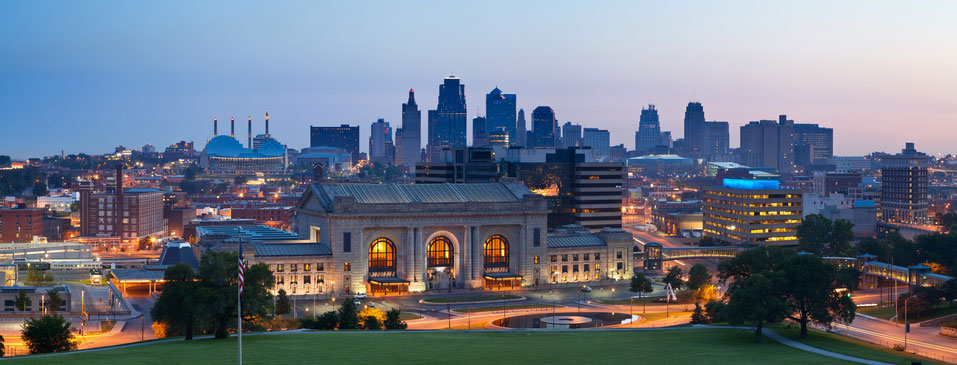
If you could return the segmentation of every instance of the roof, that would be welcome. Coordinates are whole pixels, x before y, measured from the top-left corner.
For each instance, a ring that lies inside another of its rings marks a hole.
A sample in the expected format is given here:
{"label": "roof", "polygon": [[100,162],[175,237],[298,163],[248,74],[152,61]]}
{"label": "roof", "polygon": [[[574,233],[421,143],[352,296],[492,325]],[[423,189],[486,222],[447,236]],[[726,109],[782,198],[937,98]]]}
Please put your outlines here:
{"label": "roof", "polygon": [[115,277],[118,281],[123,282],[150,281],[164,281],[164,277],[165,271],[150,271],[143,269],[115,269],[111,271],[111,275]]}
{"label": "roof", "polygon": [[424,203],[509,202],[522,201],[525,194],[533,194],[524,184],[518,183],[457,184],[443,183],[445,184],[318,184],[314,185],[320,193],[331,201],[338,197],[354,197],[357,203],[366,204],[412,203]]}
{"label": "roof", "polygon": [[163,250],[159,261],[159,265],[174,265],[178,263],[182,263],[187,264],[195,268],[199,268],[199,261],[189,242],[170,242]]}
{"label": "roof", "polygon": [[309,243],[301,244],[298,243],[294,244],[255,244],[255,257],[262,257],[289,256],[315,256],[332,255],[332,251],[328,244],[324,243]]}
{"label": "roof", "polygon": [[197,234],[201,238],[207,235],[219,235],[226,236],[227,239],[239,239],[240,232],[244,241],[290,240],[299,239],[298,235],[294,233],[274,228],[264,225],[224,225],[220,226],[206,226],[196,227]]}
{"label": "roof", "polygon": [[574,235],[554,236],[547,236],[547,248],[564,248],[581,247],[602,246],[606,246],[606,242],[596,235],[590,234],[572,234]]}

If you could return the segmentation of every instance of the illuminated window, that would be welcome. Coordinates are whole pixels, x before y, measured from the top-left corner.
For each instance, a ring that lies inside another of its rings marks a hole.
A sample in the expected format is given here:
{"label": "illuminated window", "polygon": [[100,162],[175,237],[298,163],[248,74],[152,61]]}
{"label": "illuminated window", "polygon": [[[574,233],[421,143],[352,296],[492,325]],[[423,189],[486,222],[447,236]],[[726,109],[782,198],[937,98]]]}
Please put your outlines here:
{"label": "illuminated window", "polygon": [[277,264],[276,267],[276,272],[284,272],[284,265],[282,264]]}
{"label": "illuminated window", "polygon": [[370,247],[368,256],[370,277],[394,277],[396,274],[396,256],[395,245],[389,240],[385,238],[379,238],[374,241]]}
{"label": "illuminated window", "polygon": [[343,266],[343,271],[351,271],[351,264],[349,263],[344,263]]}
{"label": "illuminated window", "polygon": [[448,267],[452,266],[453,248],[451,241],[447,238],[443,236],[439,236],[432,239],[429,244],[427,252],[428,263],[428,267]]}
{"label": "illuminated window", "polygon": [[534,257],[533,263],[535,264],[539,264],[540,262],[540,257],[538,256],[534,256]]}
{"label": "illuminated window", "polygon": [[303,270],[306,271],[310,271],[311,267],[311,265],[307,263],[308,264],[303,264]]}
{"label": "illuminated window", "polygon": [[493,235],[486,240],[484,247],[484,265],[486,269],[493,268],[497,268],[502,270],[493,270],[496,271],[507,272],[509,261],[509,246],[507,240],[503,237],[499,235]]}

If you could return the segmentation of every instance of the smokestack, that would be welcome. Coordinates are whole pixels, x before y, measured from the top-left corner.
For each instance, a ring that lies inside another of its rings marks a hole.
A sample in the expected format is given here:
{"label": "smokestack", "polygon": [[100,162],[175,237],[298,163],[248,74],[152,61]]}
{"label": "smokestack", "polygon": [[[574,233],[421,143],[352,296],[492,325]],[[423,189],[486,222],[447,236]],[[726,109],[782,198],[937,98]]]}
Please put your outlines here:
{"label": "smokestack", "polygon": [[265,136],[268,137],[269,137],[269,114],[267,111],[265,114]]}
{"label": "smokestack", "polygon": [[218,135],[218,120],[217,116],[214,116],[214,137]]}
{"label": "smokestack", "polygon": [[123,195],[123,165],[119,163],[116,167],[115,184],[116,184],[115,191],[115,200],[114,205],[115,209],[113,225],[114,226],[115,236],[122,237],[122,213],[124,196]]}
{"label": "smokestack", "polygon": [[235,131],[234,118],[235,117],[231,116],[231,137],[235,137]]}
{"label": "smokestack", "polygon": [[251,116],[248,116],[248,148],[252,149],[252,143],[251,120]]}

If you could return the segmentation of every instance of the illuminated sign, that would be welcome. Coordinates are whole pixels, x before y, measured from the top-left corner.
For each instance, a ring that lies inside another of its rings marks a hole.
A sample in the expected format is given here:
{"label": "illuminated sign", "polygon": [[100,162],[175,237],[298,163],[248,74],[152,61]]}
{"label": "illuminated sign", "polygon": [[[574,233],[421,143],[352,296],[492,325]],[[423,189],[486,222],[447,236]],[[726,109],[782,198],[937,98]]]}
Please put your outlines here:
{"label": "illuminated sign", "polygon": [[738,189],[754,190],[777,189],[781,188],[778,180],[758,180],[736,179],[725,178],[723,181],[723,187]]}

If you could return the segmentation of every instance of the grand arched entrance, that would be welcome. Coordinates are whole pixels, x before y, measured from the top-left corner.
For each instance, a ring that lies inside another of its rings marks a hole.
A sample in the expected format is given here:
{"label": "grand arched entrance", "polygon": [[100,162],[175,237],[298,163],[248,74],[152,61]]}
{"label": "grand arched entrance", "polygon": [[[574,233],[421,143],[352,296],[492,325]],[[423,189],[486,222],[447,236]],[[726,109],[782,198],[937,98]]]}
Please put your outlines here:
{"label": "grand arched entrance", "polygon": [[521,276],[514,274],[509,271],[509,267],[510,250],[509,243],[506,238],[500,235],[491,235],[485,242],[483,248],[483,260],[485,284],[485,288],[491,290],[510,289],[521,285]]}
{"label": "grand arched entrance", "polygon": [[368,269],[370,294],[374,295],[379,294],[385,295],[403,293],[408,291],[408,282],[397,277],[396,260],[396,248],[394,243],[390,240],[386,238],[378,238],[370,245],[368,255]]}
{"label": "grand arched entrance", "polygon": [[454,256],[454,247],[450,239],[444,236],[437,236],[428,242],[427,253],[428,283],[428,289],[446,289],[451,290],[455,285]]}

